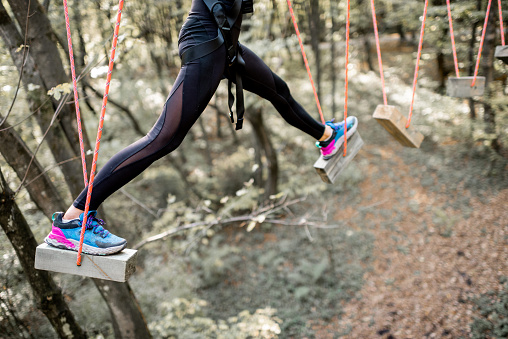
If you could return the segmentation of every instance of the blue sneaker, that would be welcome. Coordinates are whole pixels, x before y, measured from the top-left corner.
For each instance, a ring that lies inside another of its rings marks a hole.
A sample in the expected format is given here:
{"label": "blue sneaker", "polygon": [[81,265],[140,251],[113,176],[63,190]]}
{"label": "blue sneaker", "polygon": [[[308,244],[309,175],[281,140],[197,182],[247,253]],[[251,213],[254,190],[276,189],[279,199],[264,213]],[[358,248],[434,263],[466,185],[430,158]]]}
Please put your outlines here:
{"label": "blue sneaker", "polygon": [[[342,146],[344,142],[344,121],[337,123],[333,123],[333,120],[326,122],[326,125],[330,126],[333,130],[332,136],[328,139],[324,141],[317,141],[316,145],[320,150],[324,160],[328,160],[336,154]],[[356,132],[358,124],[358,120],[355,116],[351,116],[347,118],[347,137],[348,139]]]}
{"label": "blue sneaker", "polygon": [[[97,211],[89,211],[82,250],[83,253],[94,255],[107,255],[116,253],[122,250],[126,245],[126,240],[115,235],[103,228],[105,222],[101,219],[96,218]],[[68,221],[62,221],[63,212],[55,212],[52,218],[53,220],[52,229],[48,236],[45,238],[45,242],[50,245],[59,248],[78,251],[82,223],[84,214],[82,213],[79,219],[75,219]]]}

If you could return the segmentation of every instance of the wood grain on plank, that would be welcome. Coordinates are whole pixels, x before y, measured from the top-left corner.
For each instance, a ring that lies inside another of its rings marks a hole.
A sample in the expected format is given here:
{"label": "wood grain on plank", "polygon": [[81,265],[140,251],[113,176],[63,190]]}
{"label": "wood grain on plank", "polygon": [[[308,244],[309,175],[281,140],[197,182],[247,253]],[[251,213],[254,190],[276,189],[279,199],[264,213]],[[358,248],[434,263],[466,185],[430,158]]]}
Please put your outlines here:
{"label": "wood grain on plank", "polygon": [[476,79],[475,85],[471,86],[474,76],[468,76],[466,77],[449,77],[447,83],[447,95],[453,97],[466,98],[470,98],[476,96],[481,96],[484,94],[485,86],[485,77],[479,75]]}
{"label": "wood grain on plank", "polygon": [[377,122],[383,126],[401,145],[408,147],[419,148],[424,138],[425,137],[413,127],[406,128],[407,119],[395,106],[385,105],[378,105],[373,115]]}
{"label": "wood grain on plank", "polygon": [[125,249],[116,254],[104,256],[98,256],[83,254],[81,266],[76,265],[77,252],[56,248],[44,243],[37,247],[36,251],[35,266],[36,269],[44,270],[62,273],[79,275],[88,277],[121,282],[125,282],[135,271],[135,266],[137,254],[137,250]]}
{"label": "wood grain on plank", "polygon": [[316,162],[315,161],[314,167],[321,178],[325,183],[334,183],[340,174],[347,166],[361,149],[364,143],[359,133],[357,131],[348,139],[347,144],[347,154],[345,158],[343,155],[343,145],[338,151],[338,153],[328,160],[323,160],[322,154]]}
{"label": "wood grain on plank", "polygon": [[508,46],[497,46],[495,50],[495,57],[501,60],[506,64],[508,64]]}

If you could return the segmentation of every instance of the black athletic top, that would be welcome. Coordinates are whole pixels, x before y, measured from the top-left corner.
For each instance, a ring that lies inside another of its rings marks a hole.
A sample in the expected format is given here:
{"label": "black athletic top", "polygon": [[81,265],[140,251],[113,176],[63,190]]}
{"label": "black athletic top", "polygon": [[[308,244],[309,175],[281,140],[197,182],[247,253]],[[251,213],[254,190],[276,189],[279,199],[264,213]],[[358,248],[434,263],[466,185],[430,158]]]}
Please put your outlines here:
{"label": "black athletic top", "polygon": [[[179,34],[179,49],[180,55],[188,48],[216,37],[218,33],[218,28],[208,8],[203,0],[193,0],[189,14]],[[234,0],[220,0],[224,5],[227,11],[230,10],[234,3]],[[238,38],[241,21],[241,15],[236,23],[237,29],[233,33],[237,41]]]}

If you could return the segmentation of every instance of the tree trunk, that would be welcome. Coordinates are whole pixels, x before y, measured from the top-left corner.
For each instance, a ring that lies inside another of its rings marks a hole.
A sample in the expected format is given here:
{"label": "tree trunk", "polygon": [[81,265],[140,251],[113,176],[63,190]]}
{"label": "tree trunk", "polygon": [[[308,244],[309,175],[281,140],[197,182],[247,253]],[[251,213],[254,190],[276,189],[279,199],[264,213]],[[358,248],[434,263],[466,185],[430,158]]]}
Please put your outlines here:
{"label": "tree trunk", "polygon": [[249,111],[249,120],[252,125],[256,139],[265,154],[267,161],[268,175],[267,180],[264,185],[265,191],[264,196],[264,200],[268,199],[270,195],[278,193],[278,189],[277,185],[278,179],[278,164],[277,155],[271,141],[263,120],[262,114],[262,110],[258,108],[255,108]]}
{"label": "tree trunk", "polygon": [[[468,71],[468,75],[473,75],[475,66],[474,57],[475,59],[475,46],[478,22],[476,20],[472,23],[471,32],[471,38],[469,43],[468,56],[468,64],[469,62]],[[475,100],[472,98],[469,99],[470,115],[470,119],[475,120],[476,118],[476,113]],[[476,10],[480,11],[481,9],[482,0],[477,0]]]}
{"label": "tree trunk", "polygon": [[[27,91],[30,108],[38,113],[36,117],[43,133],[48,130],[46,141],[51,150],[56,162],[63,162],[79,154],[70,144],[63,129],[57,123],[48,129],[52,122],[58,103],[48,99],[46,92],[54,86],[65,81],[56,82],[52,74],[48,80],[43,77],[49,71],[57,72],[58,66],[51,63],[51,58],[57,58],[54,63],[59,65],[63,73],[63,69],[56,45],[45,36],[40,38],[47,44],[53,44],[57,53],[53,54],[33,45],[39,38],[35,32],[37,32],[36,21],[31,21],[38,16],[34,14],[30,19],[29,30],[34,34],[28,35],[29,51],[24,64],[22,78],[23,84],[26,89],[29,83],[39,87],[31,91]],[[23,53],[16,51],[24,42],[0,0],[0,32],[7,48],[9,48],[12,60],[20,72],[23,64]],[[78,195],[83,187],[83,180],[75,174],[83,173],[79,162],[65,162],[61,168],[65,179],[73,195]],[[36,1],[32,1],[33,10],[29,13],[40,13],[43,9],[39,7]],[[19,8],[24,1],[14,1],[16,10],[23,11],[26,18],[26,8]],[[64,105],[60,115],[69,114],[70,105]],[[19,25],[25,27],[23,19],[19,18]],[[38,53],[43,53],[42,57],[36,58]],[[77,144],[77,136],[73,144]],[[35,45],[40,45],[39,41]],[[40,61],[36,59],[44,59]]]}
{"label": "tree trunk", "polygon": [[[63,65],[58,47],[58,37],[54,32],[42,6],[35,0],[31,0],[29,9],[29,0],[8,0],[14,15],[20,25],[23,34],[27,34],[31,54],[33,58],[47,89],[49,89],[63,83],[69,82],[69,78],[63,67]],[[75,124],[74,105],[64,105],[59,122],[68,142],[75,154],[79,154],[78,134],[77,127]],[[82,131],[86,134],[84,136],[85,146],[89,149],[90,147],[86,131]],[[30,15],[29,23],[27,32],[24,31],[28,11]],[[51,118],[51,116],[45,116],[44,121]],[[58,103],[53,100],[53,104],[55,108]]]}
{"label": "tree trunk", "polygon": [[399,45],[402,45],[406,43],[406,38],[404,28],[402,24],[397,24],[396,26],[396,30],[399,35]]}
{"label": "tree trunk", "polygon": [[[86,49],[86,44],[83,37],[82,30],[82,24],[81,7],[82,1],[78,0],[74,0],[73,7],[74,11],[73,22],[75,23],[78,43],[77,54],[75,51],[75,59],[76,73],[80,74],[85,67],[85,58],[87,54]],[[82,101],[95,117],[97,114],[93,106],[89,97],[86,92],[86,84],[85,79],[87,75],[83,73],[83,77],[78,85],[79,87],[79,95]],[[68,53],[68,47],[65,52]]]}
{"label": "tree trunk", "polygon": [[202,137],[205,143],[205,157],[207,162],[208,168],[208,174],[210,177],[211,173],[212,166],[211,147],[210,149],[208,134],[206,130],[205,126],[203,122],[203,116],[202,114],[198,120],[200,127],[200,128],[202,132]]}
{"label": "tree trunk", "polygon": [[489,16],[489,22],[487,26],[481,59],[481,66],[485,80],[485,91],[484,96],[485,100],[483,101],[484,109],[485,132],[488,134],[496,134],[495,111],[490,104],[490,99],[492,95],[490,85],[493,79],[494,65],[494,57],[496,33],[496,29],[495,25],[496,19],[496,12],[492,7]]}
{"label": "tree trunk", "polygon": [[215,110],[216,120],[216,134],[218,138],[222,138],[222,134],[221,119],[221,113],[217,110]]}
{"label": "tree trunk", "polygon": [[436,59],[438,76],[439,80],[439,87],[438,89],[440,93],[444,92],[446,87],[446,75],[448,71],[445,66],[445,56],[441,49],[437,53]]}
{"label": "tree trunk", "polygon": [[16,252],[17,256],[31,286],[36,300],[37,305],[46,316],[51,323],[60,338],[86,338],[86,335],[77,322],[65,301],[60,289],[57,286],[48,272],[36,270],[34,267],[35,250],[37,246],[35,238],[14,199],[14,194],[9,188],[0,169],[0,224]]}
{"label": "tree trunk", "polygon": [[111,313],[114,330],[116,338],[130,338],[134,339],[141,338],[152,338],[142,312],[133,292],[128,283],[122,283],[97,279],[92,279],[106,302]]}
{"label": "tree trunk", "polygon": [[320,16],[320,11],[319,0],[311,0],[310,2],[309,19],[311,39],[311,44],[315,59],[316,78],[317,92],[319,97],[321,93],[321,57],[320,53],[319,44],[321,40],[321,36],[320,23],[321,25]]}
{"label": "tree trunk", "polygon": [[[94,283],[105,300],[111,312],[111,318],[115,331],[115,337],[120,338],[147,338],[151,337],[142,313],[135,297],[128,283],[119,283],[94,279]],[[32,185],[27,186],[30,196],[35,198],[34,200],[42,211],[49,211],[49,218],[54,210],[62,210],[63,203],[58,203],[59,197],[56,189],[46,175],[42,175],[35,183],[40,183],[36,186]],[[5,144],[3,139],[8,133],[4,132],[0,134],[0,145],[7,145],[10,147],[0,147],[3,155],[7,149],[8,156],[4,156],[8,163],[21,178],[20,173],[22,176],[31,158],[29,149],[25,147],[17,134],[6,141],[18,142]],[[30,173],[30,177],[40,172],[40,166],[32,164]],[[34,238],[30,245],[33,251],[29,253],[32,261],[35,256],[35,249],[37,245]],[[9,148],[15,149],[18,153],[8,151]],[[39,187],[43,187],[44,191],[38,191]],[[33,261],[30,267],[33,271]],[[0,218],[2,211],[0,205]],[[17,250],[18,256],[22,255]],[[11,128],[7,131],[14,131]],[[20,258],[21,263],[24,260]],[[24,266],[25,272],[28,272]]]}
{"label": "tree trunk", "polygon": [[273,31],[273,27],[275,23],[276,18],[278,15],[278,10],[277,1],[275,0],[271,0],[272,10],[269,18],[267,30],[267,38],[273,41],[275,39],[275,35]]}
{"label": "tree trunk", "polygon": [[[32,199],[40,210],[50,219],[52,214],[56,210],[64,210],[66,205],[49,178],[44,172],[44,170],[38,161],[35,158],[27,171],[28,166],[32,158],[32,153],[18,134],[6,123],[2,126],[9,129],[0,133],[0,152],[8,163],[13,169],[21,181],[26,176],[24,185]],[[0,120],[4,119],[0,114]]]}
{"label": "tree trunk", "polygon": [[[29,92],[29,101],[33,109],[38,108],[38,119],[44,132],[50,124],[57,106],[58,102],[47,100],[46,91],[59,84],[67,82],[68,78],[64,70],[57,45],[55,36],[43,9],[36,0],[30,0],[30,10],[28,11],[28,0],[8,0],[20,27],[25,30],[27,12],[30,19],[27,32],[28,43],[30,47],[28,58],[25,63],[22,81],[26,87],[30,84],[40,85],[40,89]],[[115,337],[151,337],[136,301],[128,284],[118,287],[118,285],[107,282],[102,283],[95,281],[103,296],[107,297],[106,302],[112,311],[113,323],[122,325],[116,327]],[[73,105],[65,105],[61,113],[64,118],[59,126],[53,126],[49,131],[47,138],[48,144],[57,162],[62,162],[79,154],[76,147],[78,139],[74,127],[70,128],[73,117]],[[15,51],[24,42],[0,0],[0,32],[19,71],[23,62],[23,54]],[[82,171],[79,162],[68,162],[62,165],[62,171],[73,196],[77,196],[83,188],[83,182],[81,176]],[[122,319],[114,319],[118,316],[131,321],[135,329],[122,323]],[[49,205],[49,198],[45,210],[56,210],[60,207]],[[29,269],[33,269],[33,262],[30,268],[25,268],[25,273]],[[16,172],[23,172],[22,167]],[[35,241],[32,250],[36,247]]]}
{"label": "tree trunk", "polygon": [[485,92],[484,96],[485,100],[483,101],[484,111],[485,133],[489,135],[495,135],[490,144],[491,148],[500,155],[506,157],[507,153],[502,144],[496,129],[496,112],[489,99],[493,96],[492,89],[490,85],[494,77],[494,55],[496,43],[496,11],[492,8],[491,8],[488,25],[487,25],[483,50],[482,60],[481,61],[483,73],[486,79],[485,82]]}
{"label": "tree trunk", "polygon": [[363,36],[364,47],[366,59],[367,66],[369,71],[374,71],[374,67],[372,62],[372,58],[371,47],[368,35],[364,33]]}
{"label": "tree trunk", "polygon": [[222,109],[222,107],[219,103],[219,102],[218,98],[216,93],[216,100],[214,104],[210,103],[207,106],[212,108],[217,111],[217,116],[222,118],[226,120],[226,124],[231,133],[235,145],[239,145],[241,144],[241,140],[239,139],[231,121],[228,113]]}

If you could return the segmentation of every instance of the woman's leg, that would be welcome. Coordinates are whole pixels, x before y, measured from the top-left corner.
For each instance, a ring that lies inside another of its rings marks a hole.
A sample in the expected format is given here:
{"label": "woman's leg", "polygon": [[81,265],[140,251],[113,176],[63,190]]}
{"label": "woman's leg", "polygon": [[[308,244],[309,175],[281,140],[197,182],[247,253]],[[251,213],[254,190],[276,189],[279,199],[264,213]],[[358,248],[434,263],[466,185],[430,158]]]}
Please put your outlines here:
{"label": "woman's leg", "polygon": [[[151,130],[146,136],[122,150],[114,156],[104,165],[95,178],[91,200],[90,209],[95,210],[109,196],[141,173],[155,161],[175,150],[180,144],[191,127],[203,111],[216,90],[224,72],[225,49],[221,48],[200,59],[191,62],[183,66],[158,120]],[[85,207],[87,189],[85,188],[65,215],[63,219],[72,219],[77,217]]]}
{"label": "woman's leg", "polygon": [[322,139],[327,134],[331,135],[331,127],[325,131],[325,126],[311,117],[299,103],[292,97],[289,89],[286,83],[279,77],[252,51],[243,45],[239,48],[242,56],[245,61],[245,68],[242,77],[243,85],[245,89],[258,95],[270,101],[285,120],[291,125],[303,131],[318,140]]}

